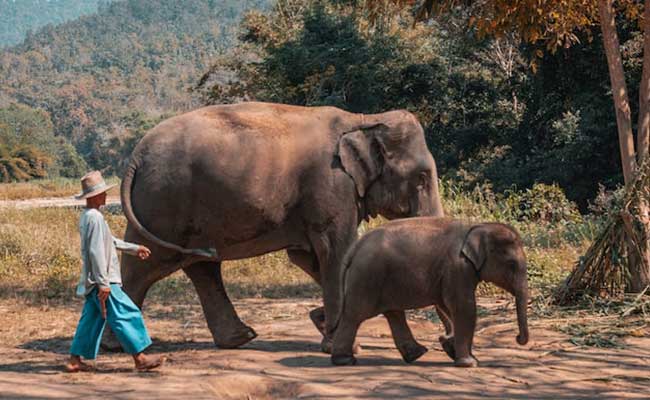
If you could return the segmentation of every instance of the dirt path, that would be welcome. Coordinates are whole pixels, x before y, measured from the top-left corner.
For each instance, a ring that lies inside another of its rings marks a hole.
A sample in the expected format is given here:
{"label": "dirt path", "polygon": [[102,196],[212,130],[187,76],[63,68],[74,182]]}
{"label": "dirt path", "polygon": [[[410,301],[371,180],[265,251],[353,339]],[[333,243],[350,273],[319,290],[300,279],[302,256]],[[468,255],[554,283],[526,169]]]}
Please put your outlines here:
{"label": "dirt path", "polygon": [[[59,207],[80,207],[85,205],[85,200],[75,200],[74,197],[51,197],[47,198],[37,198],[22,200],[0,200],[0,209],[5,208],[29,209],[32,208]],[[120,196],[108,196],[106,203],[108,205],[116,205],[120,204]]]}
{"label": "dirt path", "polygon": [[404,364],[395,349],[385,320],[377,317],[363,325],[359,337],[364,348],[356,367],[332,367],[328,356],[319,352],[319,336],[307,318],[308,311],[319,303],[313,300],[280,300],[250,299],[236,302],[241,317],[257,330],[259,337],[240,350],[221,350],[214,347],[198,305],[149,306],[145,314],[155,342],[150,351],[169,355],[169,361],[161,373],[133,373],[128,357],[120,354],[100,354],[97,373],[64,374],[60,367],[68,351],[80,304],[66,307],[32,307],[0,301],[0,397],[21,399],[109,397],[119,399],[163,398],[168,399],[264,399],[279,398],[332,399],[353,398],[357,399],[510,398],[517,399],[650,398],[650,338],[631,338],[624,349],[600,349],[575,347],[561,333],[540,328],[538,321],[531,321],[532,341],[525,347],[516,346],[513,308],[504,309],[504,302],[485,304],[479,324],[474,352],[482,366],[474,369],[455,369],[436,341],[442,328],[423,319],[410,320],[415,336],[431,350],[412,366]]}

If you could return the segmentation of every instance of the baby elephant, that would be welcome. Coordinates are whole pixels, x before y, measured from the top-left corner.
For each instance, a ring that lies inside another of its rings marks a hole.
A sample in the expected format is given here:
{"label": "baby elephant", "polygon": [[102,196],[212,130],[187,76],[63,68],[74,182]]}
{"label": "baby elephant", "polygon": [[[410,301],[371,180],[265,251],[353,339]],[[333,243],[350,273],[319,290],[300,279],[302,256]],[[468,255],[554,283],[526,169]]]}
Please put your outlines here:
{"label": "baby elephant", "polygon": [[337,320],[331,359],[334,365],[351,365],[356,363],[353,353],[353,345],[358,328],[362,322],[381,313],[387,318],[396,346],[407,363],[413,362],[428,350],[415,340],[407,324],[404,310],[434,305],[446,329],[446,335],[439,337],[443,348],[458,367],[475,367],[479,362],[472,356],[472,344],[476,321],[476,307],[475,290],[480,280],[494,283],[515,296],[519,331],[517,342],[521,345],[528,343],[527,308],[528,297],[527,264],[520,237],[511,226],[496,223],[470,224],[447,218],[422,217],[397,220],[387,223],[365,235],[349,249],[343,261],[341,305]]}

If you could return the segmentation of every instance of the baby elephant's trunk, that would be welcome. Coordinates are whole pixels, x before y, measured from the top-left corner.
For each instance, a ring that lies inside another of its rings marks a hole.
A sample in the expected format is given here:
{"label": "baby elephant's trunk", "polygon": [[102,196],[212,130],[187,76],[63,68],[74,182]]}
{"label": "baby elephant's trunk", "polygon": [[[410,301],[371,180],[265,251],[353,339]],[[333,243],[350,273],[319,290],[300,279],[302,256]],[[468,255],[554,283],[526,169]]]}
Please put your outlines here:
{"label": "baby elephant's trunk", "polygon": [[528,290],[526,286],[523,290],[519,291],[516,295],[516,305],[517,317],[518,321],[519,333],[516,338],[518,344],[523,345],[527,344],[529,337],[527,317]]}

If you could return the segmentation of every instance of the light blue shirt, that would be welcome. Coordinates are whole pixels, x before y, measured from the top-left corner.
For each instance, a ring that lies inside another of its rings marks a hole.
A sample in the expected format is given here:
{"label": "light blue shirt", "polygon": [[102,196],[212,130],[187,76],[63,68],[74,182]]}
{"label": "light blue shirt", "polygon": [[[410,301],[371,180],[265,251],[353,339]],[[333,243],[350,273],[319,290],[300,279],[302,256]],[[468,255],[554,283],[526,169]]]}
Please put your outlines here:
{"label": "light blue shirt", "polygon": [[113,237],[109,227],[100,211],[92,208],[87,208],[82,212],[79,223],[79,228],[81,243],[82,271],[76,291],[77,296],[85,296],[96,286],[103,288],[109,288],[111,284],[122,284],[119,260],[117,254],[117,249],[133,255],[137,254],[139,246]]}

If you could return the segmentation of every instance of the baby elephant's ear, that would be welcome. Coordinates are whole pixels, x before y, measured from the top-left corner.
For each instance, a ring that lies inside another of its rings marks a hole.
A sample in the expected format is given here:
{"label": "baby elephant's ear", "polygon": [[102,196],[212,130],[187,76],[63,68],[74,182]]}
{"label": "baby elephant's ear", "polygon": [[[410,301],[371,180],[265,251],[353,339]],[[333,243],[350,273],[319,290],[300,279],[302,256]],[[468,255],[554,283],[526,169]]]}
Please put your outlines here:
{"label": "baby elephant's ear", "polygon": [[487,256],[487,232],[484,226],[480,225],[476,225],[471,227],[467,233],[462,247],[461,252],[473,265],[476,271],[480,271],[486,260]]}

